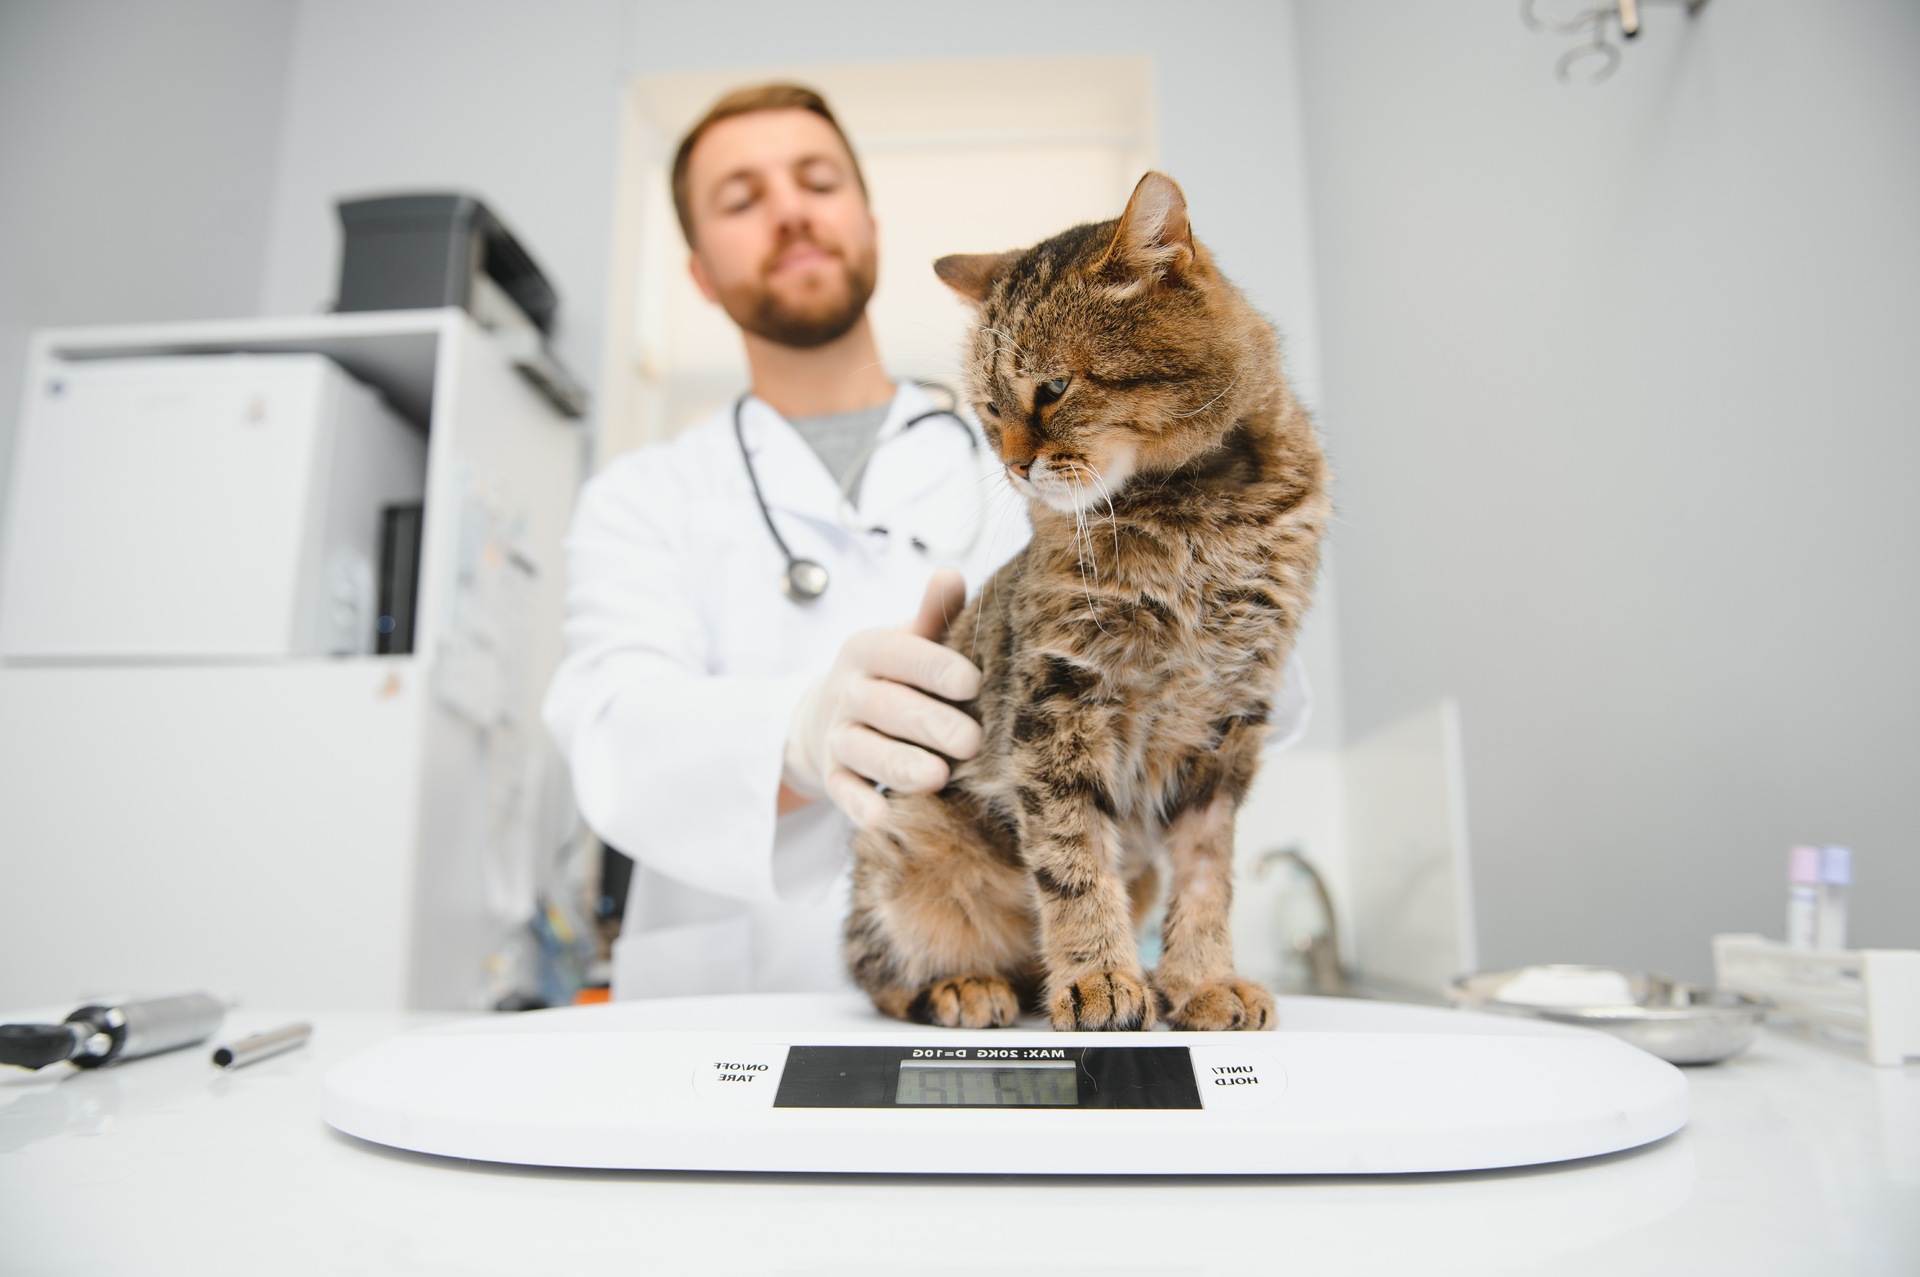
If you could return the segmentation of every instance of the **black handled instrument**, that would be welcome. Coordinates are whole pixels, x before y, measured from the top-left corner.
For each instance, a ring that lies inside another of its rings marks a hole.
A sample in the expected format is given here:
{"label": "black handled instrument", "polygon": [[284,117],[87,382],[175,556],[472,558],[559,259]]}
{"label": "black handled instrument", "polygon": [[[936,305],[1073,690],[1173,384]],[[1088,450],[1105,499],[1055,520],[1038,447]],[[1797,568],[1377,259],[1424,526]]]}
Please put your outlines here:
{"label": "black handled instrument", "polygon": [[60,1024],[0,1024],[0,1063],[33,1069],[68,1060],[82,1068],[95,1068],[204,1042],[218,1029],[226,1006],[209,995],[199,993],[109,1005],[91,1004],[75,1010]]}

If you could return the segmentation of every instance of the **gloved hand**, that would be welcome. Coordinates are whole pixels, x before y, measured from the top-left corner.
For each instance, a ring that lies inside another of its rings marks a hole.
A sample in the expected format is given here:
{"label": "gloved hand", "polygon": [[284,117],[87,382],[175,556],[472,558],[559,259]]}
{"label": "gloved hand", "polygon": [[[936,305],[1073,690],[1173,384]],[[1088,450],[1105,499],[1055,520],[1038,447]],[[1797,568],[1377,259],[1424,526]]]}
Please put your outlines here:
{"label": "gloved hand", "polygon": [[944,758],[966,759],[978,752],[984,739],[977,721],[942,700],[969,700],[979,692],[982,674],[968,659],[936,642],[965,601],[965,583],[959,572],[944,568],[931,579],[917,616],[907,626],[864,630],[846,640],[831,670],[811,684],[799,702],[789,729],[783,778],[789,787],[810,798],[828,797],[860,827],[878,821],[886,807],[873,782],[904,793],[932,792],[945,786],[950,771]]}

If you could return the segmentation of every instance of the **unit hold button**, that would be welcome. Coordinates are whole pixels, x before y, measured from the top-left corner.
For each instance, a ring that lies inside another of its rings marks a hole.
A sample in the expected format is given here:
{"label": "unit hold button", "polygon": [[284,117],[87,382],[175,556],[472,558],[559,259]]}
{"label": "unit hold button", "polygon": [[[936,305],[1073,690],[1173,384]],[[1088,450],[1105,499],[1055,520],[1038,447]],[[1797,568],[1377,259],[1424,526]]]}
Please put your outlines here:
{"label": "unit hold button", "polygon": [[695,1091],[710,1103],[733,1108],[771,1108],[789,1051],[785,1044],[760,1044],[724,1048],[712,1058],[699,1057],[692,1078]]}
{"label": "unit hold button", "polygon": [[1203,1107],[1207,1110],[1242,1111],[1264,1108],[1277,1101],[1286,1086],[1286,1074],[1273,1057],[1255,1048],[1235,1045],[1192,1047],[1190,1054]]}

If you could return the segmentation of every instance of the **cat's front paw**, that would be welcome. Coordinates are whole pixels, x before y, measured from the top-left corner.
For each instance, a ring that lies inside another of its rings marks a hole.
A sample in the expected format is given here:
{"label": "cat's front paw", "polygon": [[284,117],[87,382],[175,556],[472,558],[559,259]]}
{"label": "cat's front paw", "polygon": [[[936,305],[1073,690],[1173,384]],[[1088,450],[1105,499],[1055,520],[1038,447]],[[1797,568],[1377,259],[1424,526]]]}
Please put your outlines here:
{"label": "cat's front paw", "polygon": [[1277,1011],[1273,997],[1260,985],[1231,976],[1221,980],[1204,982],[1179,992],[1182,996],[1167,993],[1167,1019],[1173,1028],[1184,1030],[1259,1030],[1277,1027]]}
{"label": "cat's front paw", "polygon": [[1018,1000],[1008,981],[996,975],[975,975],[938,980],[931,983],[914,998],[908,1009],[908,1018],[924,1023],[945,1027],[981,1028],[998,1027],[1012,1024],[1019,1013]]}
{"label": "cat's front paw", "polygon": [[1057,1030],[1130,1030],[1151,1028],[1155,1020],[1155,1005],[1152,990],[1142,974],[1110,969],[1095,971],[1061,986],[1051,995],[1049,1008],[1052,1025]]}

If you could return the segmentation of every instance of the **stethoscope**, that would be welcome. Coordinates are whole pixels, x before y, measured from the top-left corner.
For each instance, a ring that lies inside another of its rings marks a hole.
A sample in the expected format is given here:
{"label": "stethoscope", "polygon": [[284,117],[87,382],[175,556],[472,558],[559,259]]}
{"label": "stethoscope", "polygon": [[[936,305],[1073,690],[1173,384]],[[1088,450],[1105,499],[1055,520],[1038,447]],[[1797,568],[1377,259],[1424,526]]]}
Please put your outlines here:
{"label": "stethoscope", "polygon": [[[742,412],[749,395],[744,393],[733,404],[733,423],[737,441],[757,506],[770,534],[788,564],[781,576],[781,589],[794,603],[811,603],[825,593],[830,580],[827,568],[816,561],[795,556],[777,529],[762,493],[745,440]],[[950,407],[926,410],[910,418],[893,435],[878,434],[857,457],[840,483],[841,498],[850,504],[852,482],[884,442],[899,437],[923,421],[940,416],[953,420],[967,436],[971,454],[977,459],[979,440],[972,427]],[[978,543],[985,517],[980,511],[967,545],[960,552],[962,556],[970,553]],[[921,383],[923,388],[945,392],[951,405],[953,394],[937,384]],[[914,545],[923,551],[928,547],[916,537]],[[868,529],[884,533],[884,528]]]}

